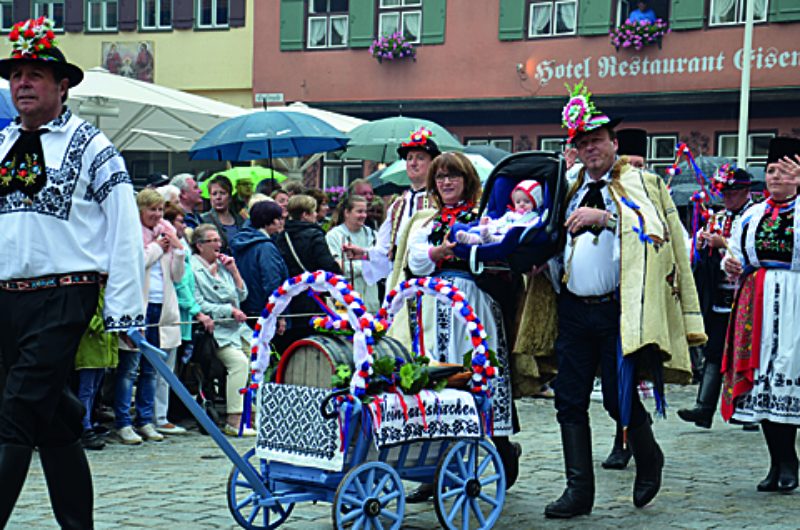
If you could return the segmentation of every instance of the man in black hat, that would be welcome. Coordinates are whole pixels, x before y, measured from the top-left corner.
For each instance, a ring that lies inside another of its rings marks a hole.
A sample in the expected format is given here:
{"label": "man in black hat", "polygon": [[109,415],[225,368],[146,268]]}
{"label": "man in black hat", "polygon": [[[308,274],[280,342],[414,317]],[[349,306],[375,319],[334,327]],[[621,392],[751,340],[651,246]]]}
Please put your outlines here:
{"label": "man in black hat", "polygon": [[82,82],[83,72],[68,62],[56,45],[51,21],[41,18],[16,24],[9,35],[13,49],[11,58],[0,61],[0,76],[9,80],[12,100],[20,116],[0,133],[0,220],[0,307],[15,308],[0,321],[0,346],[7,375],[0,413],[0,528],[6,525],[27,475],[33,449],[38,449],[56,519],[62,528],[92,528],[93,494],[89,467],[80,442],[83,407],[66,385],[80,339],[95,311],[101,283],[105,283],[104,318],[107,331],[122,331],[143,324],[143,246],[131,181],[121,156],[102,133],[64,107],[68,89]]}
{"label": "man in black hat", "polygon": [[588,90],[581,82],[574,88],[561,116],[584,165],[567,197],[566,244],[563,257],[564,272],[558,299],[558,333],[555,348],[559,370],[555,382],[555,405],[560,426],[567,486],[560,498],[545,507],[546,518],[568,518],[591,513],[595,491],[588,409],[594,376],[600,367],[604,407],[615,420],[622,420],[636,465],[633,498],[635,507],[645,507],[659,492],[665,457],[655,440],[650,419],[636,392],[636,364],[660,374],[675,371],[689,378],[688,344],[706,341],[683,238],[671,236],[680,232],[680,219],[661,178],[635,168],[617,158],[617,141],[614,128],[621,120],[613,120],[596,110]]}
{"label": "man in black hat", "polygon": [[730,281],[721,269],[721,262],[727,251],[728,241],[734,223],[752,203],[750,193],[753,177],[743,169],[736,169],[725,163],[714,178],[714,185],[723,195],[724,208],[710,216],[706,224],[697,235],[697,250],[695,254],[694,274],[701,302],[701,307],[709,340],[704,349],[704,364],[695,407],[688,409],[678,409],[678,416],[683,420],[704,428],[710,428],[720,394],[722,381],[721,366],[727,328],[733,302],[736,284]]}

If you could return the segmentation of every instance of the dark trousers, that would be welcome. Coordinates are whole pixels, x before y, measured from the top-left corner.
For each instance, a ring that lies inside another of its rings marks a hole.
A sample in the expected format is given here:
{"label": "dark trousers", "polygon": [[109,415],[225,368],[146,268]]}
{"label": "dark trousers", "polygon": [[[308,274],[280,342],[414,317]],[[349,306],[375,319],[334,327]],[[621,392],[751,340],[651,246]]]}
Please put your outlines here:
{"label": "dark trousers", "polygon": [[4,316],[0,323],[0,348],[7,373],[0,413],[0,442],[33,447],[62,447],[77,441],[82,431],[83,406],[68,387],[68,379],[74,368],[75,355],[82,336],[95,312],[99,293],[98,285],[74,285],[28,292],[0,291],[0,307],[5,308]]}
{"label": "dark trousers", "polygon": [[[599,364],[602,382],[603,405],[612,418],[619,420],[617,364],[617,353],[620,330],[620,313],[619,302],[615,300],[593,304],[586,303],[563,288],[558,300],[559,331],[555,346],[558,362],[558,374],[555,381],[555,405],[557,412],[557,419],[560,424],[589,424],[588,410],[593,383]],[[636,383],[632,377],[631,386],[632,401],[630,427],[635,428],[647,421],[647,415],[635,387]]]}
{"label": "dark trousers", "polygon": [[704,357],[705,361],[719,365],[722,361],[722,357],[726,338],[729,319],[730,314],[710,312],[705,318],[704,322],[708,339],[709,339],[704,349]]}

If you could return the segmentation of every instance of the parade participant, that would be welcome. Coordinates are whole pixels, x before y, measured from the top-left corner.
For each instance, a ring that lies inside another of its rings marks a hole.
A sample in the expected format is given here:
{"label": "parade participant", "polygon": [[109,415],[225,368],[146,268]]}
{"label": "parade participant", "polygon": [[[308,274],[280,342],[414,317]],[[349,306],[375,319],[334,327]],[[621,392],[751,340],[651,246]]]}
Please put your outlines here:
{"label": "parade participant", "polygon": [[[634,169],[646,169],[647,144],[648,142],[647,133],[644,129],[627,128],[616,131],[618,146],[618,155],[627,157],[628,162]],[[625,446],[623,438],[623,429],[621,423],[617,421],[612,449],[608,456],[600,465],[605,469],[625,469],[632,457],[631,449]],[[601,386],[597,386],[600,380],[596,380],[596,385],[602,395]]]}
{"label": "parade participant", "polygon": [[344,249],[347,244],[351,243],[361,248],[367,248],[373,246],[376,240],[375,230],[365,225],[367,214],[367,202],[365,198],[359,195],[351,195],[347,194],[340,205],[343,215],[343,223],[329,230],[325,237],[331,254],[338,262],[344,274],[349,280],[356,291],[362,295],[365,304],[369,311],[375,313],[380,309],[380,301],[378,297],[378,288],[376,284],[370,284],[363,275],[362,268],[363,260],[348,259],[345,254]]}
{"label": "parade participant", "polygon": [[[635,389],[635,376],[619,380],[618,366],[655,364],[650,368],[659,372],[664,361],[664,377],[675,374],[690,377],[688,345],[706,341],[683,237],[673,237],[681,232],[679,216],[662,180],[616,159],[617,143],[614,128],[621,120],[612,120],[597,110],[582,82],[575,86],[563,113],[563,125],[569,129],[569,142],[575,145],[584,165],[568,195],[563,277],[558,300],[558,335],[555,347],[558,364],[555,404],[561,432],[567,486],[561,497],[544,508],[547,518],[567,518],[591,513],[594,502],[594,479],[588,411],[593,378],[600,364],[604,407],[615,420],[629,414],[627,439],[637,466],[632,498],[636,508],[646,506],[660,490],[664,456],[653,435],[650,420]],[[619,395],[630,396],[625,410],[621,410]]]}
{"label": "parade participant", "polygon": [[[513,463],[503,458],[507,473],[507,487],[512,486],[517,476],[516,458],[520,449],[507,438],[516,431],[513,425],[508,345],[500,304],[477,285],[466,261],[456,258],[453,249],[455,242],[448,241],[445,237],[454,223],[467,224],[478,218],[476,206],[481,192],[480,180],[470,160],[461,153],[448,152],[437,156],[429,169],[427,187],[431,192],[431,199],[437,209],[424,217],[420,212],[418,221],[409,227],[407,266],[415,276],[436,276],[446,279],[459,289],[475,310],[486,331],[489,349],[496,354],[499,365],[499,375],[495,381],[492,400],[493,440],[502,456],[513,452]],[[461,364],[463,353],[471,349],[470,335],[465,326],[454,314],[451,306],[436,299],[422,298],[422,326],[419,343],[424,345],[424,354],[434,361]],[[422,502],[431,497],[434,488],[429,484],[423,484],[407,496],[406,502]]]}
{"label": "parade participant", "polygon": [[700,297],[702,310],[709,341],[704,350],[704,363],[695,406],[689,409],[678,409],[678,416],[683,420],[704,428],[710,428],[720,394],[722,380],[721,367],[722,357],[728,323],[736,287],[721,269],[721,261],[726,254],[733,225],[752,203],[750,199],[751,175],[742,169],[735,169],[725,164],[714,178],[714,184],[723,196],[724,208],[712,214],[697,236],[697,258],[694,264],[694,275]]}
{"label": "parade participant", "polygon": [[79,342],[94,313],[98,301],[101,282],[105,281],[103,317],[106,332],[122,332],[144,323],[142,295],[143,273],[143,248],[131,181],[121,156],[104,134],[65,107],[68,90],[83,81],[83,71],[68,62],[57,46],[50,21],[42,18],[15,24],[9,35],[12,47],[11,57],[0,61],[0,76],[9,81],[12,100],[20,116],[0,133],[0,215],[4,224],[0,239],[0,306],[8,309],[0,325],[0,346],[7,375],[0,412],[0,528],[5,526],[24,483],[34,448],[38,450],[55,516],[61,528],[91,528],[93,524],[93,492],[91,474],[81,442],[83,407],[67,386]]}
{"label": "parade participant", "polygon": [[397,152],[401,159],[406,160],[406,170],[410,183],[410,189],[406,190],[389,206],[386,217],[377,233],[375,247],[365,248],[347,244],[344,248],[347,257],[353,259],[364,259],[363,268],[365,280],[373,284],[384,278],[389,278],[387,285],[392,286],[396,285],[401,271],[393,275],[393,263],[397,257],[398,242],[407,229],[407,225],[416,212],[429,207],[428,194],[426,190],[426,181],[431,161],[441,153],[430,131],[422,127],[412,133],[407,141],[402,143]]}
{"label": "parade participant", "polygon": [[729,242],[730,251],[722,261],[724,271],[739,283],[730,320],[722,363],[724,378],[721,411],[725,421],[760,422],[770,457],[770,467],[766,478],[757,485],[758,491],[790,491],[798,488],[798,458],[795,445],[797,428],[800,423],[800,384],[800,328],[797,324],[800,319],[800,248],[796,241],[800,230],[800,218],[796,211],[797,183],[796,176],[800,165],[790,159],[800,154],[800,139],[778,137],[771,140],[767,157],[766,187],[770,195],[767,201],[752,206],[742,214],[734,225]]}
{"label": "parade participant", "polygon": [[524,180],[514,187],[511,194],[512,208],[498,219],[492,219],[488,217],[482,217],[478,226],[466,231],[462,230],[455,233],[456,240],[460,243],[474,245],[501,242],[509,229],[515,226],[528,226],[541,222],[546,212],[540,212],[543,204],[543,197],[541,185],[536,180]]}
{"label": "parade participant", "polygon": [[180,190],[179,201],[179,206],[184,210],[184,222],[187,228],[195,229],[200,223],[200,213],[198,209],[202,203],[201,191],[193,175],[188,173],[181,173],[173,177],[170,183]]}

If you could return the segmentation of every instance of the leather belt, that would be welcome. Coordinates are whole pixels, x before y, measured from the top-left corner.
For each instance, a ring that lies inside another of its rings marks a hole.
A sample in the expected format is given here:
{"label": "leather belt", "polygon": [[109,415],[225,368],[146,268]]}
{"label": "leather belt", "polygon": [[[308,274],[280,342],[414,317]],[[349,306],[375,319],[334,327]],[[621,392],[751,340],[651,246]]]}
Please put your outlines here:
{"label": "leather belt", "polygon": [[607,303],[614,301],[618,301],[619,297],[617,291],[614,291],[606,294],[595,296],[580,296],[573,293],[564,287],[563,287],[568,294],[577,300],[585,304],[592,305]]}
{"label": "leather belt", "polygon": [[74,285],[87,285],[105,283],[106,275],[95,272],[80,272],[78,273],[69,273],[45,276],[27,279],[0,280],[0,290],[22,292],[35,291],[45,289],[69,286]]}

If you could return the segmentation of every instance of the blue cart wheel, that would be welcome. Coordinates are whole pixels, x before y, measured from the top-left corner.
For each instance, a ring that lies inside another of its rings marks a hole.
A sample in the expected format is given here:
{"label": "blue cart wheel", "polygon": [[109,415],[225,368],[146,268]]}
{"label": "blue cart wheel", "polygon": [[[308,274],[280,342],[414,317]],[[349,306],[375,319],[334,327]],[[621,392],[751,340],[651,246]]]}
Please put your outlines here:
{"label": "blue cart wheel", "polygon": [[492,444],[485,440],[457,442],[445,455],[439,463],[434,482],[434,501],[437,517],[442,527],[451,530],[472,530],[492,528],[500,516],[505,498],[505,473],[501,458]]}
{"label": "blue cart wheel", "polygon": [[[268,507],[261,505],[261,500],[250,484],[241,474],[235,465],[229,476],[227,490],[228,506],[235,520],[240,526],[249,530],[273,530],[282,524],[290,515],[294,507],[294,503],[285,504],[275,501],[273,505]],[[265,484],[268,473],[266,461],[255,457],[255,448],[248,451],[243,457],[246,462],[254,467],[255,472]]]}
{"label": "blue cart wheel", "polygon": [[397,472],[390,466],[382,462],[375,461],[361,464],[349,471],[341,481],[335,495],[332,510],[333,524],[336,529],[348,528],[373,529],[377,530],[390,529],[395,530],[400,529],[405,509],[405,496],[403,484]]}

